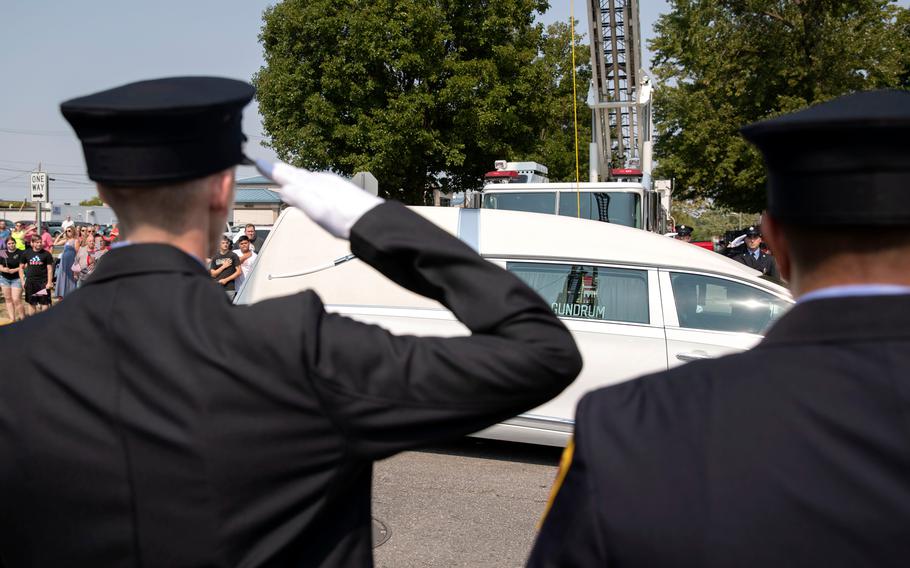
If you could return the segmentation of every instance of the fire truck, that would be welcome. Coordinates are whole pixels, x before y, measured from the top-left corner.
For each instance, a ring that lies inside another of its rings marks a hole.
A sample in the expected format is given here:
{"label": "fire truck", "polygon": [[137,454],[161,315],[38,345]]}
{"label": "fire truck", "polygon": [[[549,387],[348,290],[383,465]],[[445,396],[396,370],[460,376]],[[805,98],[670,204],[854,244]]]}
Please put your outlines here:
{"label": "fire truck", "polygon": [[601,181],[552,183],[548,181],[546,167],[532,162],[513,162],[496,161],[496,169],[486,174],[484,187],[477,204],[482,208],[511,210],[554,214],[613,223],[660,233],[666,232],[666,216],[663,212],[669,208],[669,191],[659,192],[647,188],[637,171],[625,172],[621,178],[606,182]]}
{"label": "fire truck", "polygon": [[615,223],[663,234],[668,233],[671,190],[670,180],[652,180],[651,80],[640,66],[641,54],[639,38],[638,0],[589,0],[588,9],[591,44],[592,76],[587,105],[592,109],[592,140],[589,145],[589,182],[550,183],[547,177],[547,168],[533,162],[496,161],[494,170],[486,174],[479,202],[479,207],[548,213]]}

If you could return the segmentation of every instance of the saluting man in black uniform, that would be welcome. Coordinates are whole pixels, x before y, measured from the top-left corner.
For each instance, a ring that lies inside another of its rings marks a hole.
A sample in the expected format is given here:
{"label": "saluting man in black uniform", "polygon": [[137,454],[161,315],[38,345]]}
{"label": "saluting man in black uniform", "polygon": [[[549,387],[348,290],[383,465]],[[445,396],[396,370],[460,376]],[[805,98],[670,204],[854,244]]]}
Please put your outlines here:
{"label": "saluting man in black uniform", "polygon": [[125,241],[102,258],[86,284],[59,306],[26,321],[0,329],[0,358],[5,364],[0,391],[0,566],[190,567],[209,566],[372,566],[370,508],[372,462],[406,449],[479,430],[549,400],[571,382],[580,369],[580,356],[570,335],[539,296],[512,275],[483,260],[467,246],[399,204],[374,197],[336,176],[263,163],[261,169],[281,184],[281,195],[337,237],[350,239],[354,254],[401,285],[444,303],[474,334],[460,339],[403,337],[326,312],[317,294],[306,292],[243,307],[231,305],[202,262],[219,240],[234,196],[234,166],[242,161],[241,110],[255,94],[249,83],[219,78],[183,77],[136,83],[64,102],[61,110],[82,141],[89,177],[97,182],[100,196],[115,209]]}
{"label": "saluting man in black uniform", "polygon": [[715,360],[701,361],[590,393],[581,400],[577,409],[574,442],[568,449],[557,492],[529,561],[531,567],[905,567],[910,559],[910,257],[910,91],[875,91],[858,93],[744,128],[743,134],[763,152],[768,173],[768,210],[762,228],[799,303],[779,319],[755,349]]}
{"label": "saluting man in black uniform", "polygon": [[746,250],[742,253],[733,257],[736,260],[776,280],[780,280],[780,275],[775,258],[761,249],[762,237],[760,229],[754,226],[746,228],[745,237]]}
{"label": "saluting man in black uniform", "polygon": [[678,226],[676,232],[677,234],[676,239],[686,242],[691,242],[691,237],[693,232],[693,228],[691,226],[683,225]]}

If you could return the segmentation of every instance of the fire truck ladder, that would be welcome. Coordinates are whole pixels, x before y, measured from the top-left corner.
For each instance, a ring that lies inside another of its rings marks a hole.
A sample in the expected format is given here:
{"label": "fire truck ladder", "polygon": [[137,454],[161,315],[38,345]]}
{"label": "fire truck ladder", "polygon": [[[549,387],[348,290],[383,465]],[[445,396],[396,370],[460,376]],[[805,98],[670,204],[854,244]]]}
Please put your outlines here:
{"label": "fire truck ladder", "polygon": [[647,115],[643,118],[638,92],[640,83],[641,55],[638,0],[588,0],[588,13],[592,71],[593,105],[593,140],[598,146],[598,172],[603,181],[610,180],[612,168],[640,168],[642,161],[642,143],[650,137]]}

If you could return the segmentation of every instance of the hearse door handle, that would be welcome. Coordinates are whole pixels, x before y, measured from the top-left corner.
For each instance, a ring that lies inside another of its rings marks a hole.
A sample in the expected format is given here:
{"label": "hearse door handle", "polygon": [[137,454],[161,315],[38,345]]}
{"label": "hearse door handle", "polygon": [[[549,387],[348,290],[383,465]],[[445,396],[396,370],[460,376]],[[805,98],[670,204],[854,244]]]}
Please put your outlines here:
{"label": "hearse door handle", "polygon": [[683,353],[678,353],[676,356],[677,359],[683,361],[691,361],[711,358],[709,354],[704,351],[699,350],[691,352]]}

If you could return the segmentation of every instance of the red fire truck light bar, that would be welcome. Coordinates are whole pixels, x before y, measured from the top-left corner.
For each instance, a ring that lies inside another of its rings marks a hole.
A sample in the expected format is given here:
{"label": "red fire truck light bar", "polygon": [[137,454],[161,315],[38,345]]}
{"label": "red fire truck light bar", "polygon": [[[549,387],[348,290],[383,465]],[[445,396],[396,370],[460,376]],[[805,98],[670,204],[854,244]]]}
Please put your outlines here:
{"label": "red fire truck light bar", "polygon": [[518,177],[518,172],[513,170],[511,171],[491,171],[485,174],[485,179],[511,178],[515,178]]}
{"label": "red fire truck light bar", "polygon": [[611,174],[614,176],[642,176],[642,170],[638,169],[626,168],[616,168],[611,170]]}

